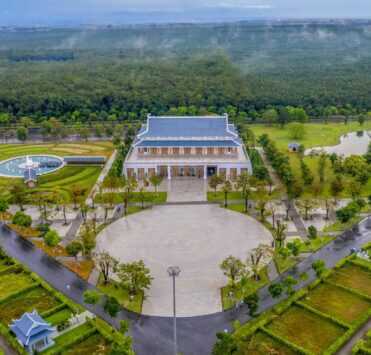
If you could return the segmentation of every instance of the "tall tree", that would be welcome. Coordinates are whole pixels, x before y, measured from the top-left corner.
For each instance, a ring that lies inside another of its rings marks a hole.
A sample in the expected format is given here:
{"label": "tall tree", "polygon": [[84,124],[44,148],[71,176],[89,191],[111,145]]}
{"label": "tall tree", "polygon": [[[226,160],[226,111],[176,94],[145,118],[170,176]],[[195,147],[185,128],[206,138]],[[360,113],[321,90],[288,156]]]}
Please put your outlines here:
{"label": "tall tree", "polygon": [[140,292],[143,292],[149,288],[153,279],[150,274],[150,270],[147,268],[142,260],[141,261],[120,264],[117,269],[117,276],[119,277],[121,285],[128,290],[131,295],[136,295]]}
{"label": "tall tree", "polygon": [[274,254],[272,248],[266,245],[262,244],[261,244],[256,248],[252,249],[249,254],[246,261],[247,269],[252,273],[253,277],[256,281],[260,281],[260,277],[259,273],[261,266],[261,262],[266,258]]}
{"label": "tall tree", "polygon": [[228,256],[220,265],[220,267],[224,274],[229,280],[230,284],[232,288],[235,288],[237,282],[239,282],[244,275],[246,271],[246,268],[243,262],[239,259],[235,257],[231,256]]}
{"label": "tall tree", "polygon": [[95,264],[99,269],[103,277],[104,283],[104,284],[108,284],[110,280],[110,276],[112,272],[116,272],[119,264],[118,260],[113,257],[106,251],[102,251],[94,254],[94,260]]}
{"label": "tall tree", "polygon": [[248,211],[248,203],[252,192],[251,187],[251,178],[247,173],[243,173],[238,177],[236,186],[239,191],[240,189],[243,198],[245,202],[245,213],[249,212]]}

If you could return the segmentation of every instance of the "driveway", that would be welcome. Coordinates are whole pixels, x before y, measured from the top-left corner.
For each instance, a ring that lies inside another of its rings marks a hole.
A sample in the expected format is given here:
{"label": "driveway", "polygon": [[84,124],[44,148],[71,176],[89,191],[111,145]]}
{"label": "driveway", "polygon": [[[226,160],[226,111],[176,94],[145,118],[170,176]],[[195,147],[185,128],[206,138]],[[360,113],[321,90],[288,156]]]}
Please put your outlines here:
{"label": "driveway", "polygon": [[220,288],[228,282],[219,267],[222,260],[231,254],[245,260],[249,251],[261,243],[270,244],[272,239],[268,230],[255,220],[242,214],[230,211],[214,205],[177,205],[175,206],[157,206],[150,210],[129,216],[114,223],[105,229],[98,238],[97,250],[106,250],[112,255],[123,262],[143,260],[150,269],[154,279],[143,306],[143,313],[148,315],[171,316],[172,312],[172,294],[171,281],[167,273],[167,267],[171,265],[178,265],[181,269],[181,273],[177,280],[177,312],[180,317],[211,314],[222,310],[220,295]]}

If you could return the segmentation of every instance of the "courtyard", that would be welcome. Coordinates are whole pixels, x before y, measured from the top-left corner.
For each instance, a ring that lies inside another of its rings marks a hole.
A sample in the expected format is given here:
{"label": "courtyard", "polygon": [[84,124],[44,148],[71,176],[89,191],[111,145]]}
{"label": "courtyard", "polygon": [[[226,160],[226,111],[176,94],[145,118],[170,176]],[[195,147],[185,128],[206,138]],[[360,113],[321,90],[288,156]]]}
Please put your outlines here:
{"label": "courtyard", "polygon": [[113,256],[123,262],[142,260],[150,269],[154,279],[143,305],[143,313],[148,315],[167,316],[172,316],[172,284],[167,272],[168,265],[176,265],[180,267],[181,273],[177,280],[177,314],[181,317],[211,314],[222,310],[220,289],[228,282],[219,267],[221,261],[230,255],[238,257],[245,261],[249,251],[262,243],[271,244],[271,234],[260,223],[250,217],[221,208],[215,205],[177,205],[175,206],[157,206],[151,209],[121,219],[107,227],[97,238],[97,249],[107,251]]}

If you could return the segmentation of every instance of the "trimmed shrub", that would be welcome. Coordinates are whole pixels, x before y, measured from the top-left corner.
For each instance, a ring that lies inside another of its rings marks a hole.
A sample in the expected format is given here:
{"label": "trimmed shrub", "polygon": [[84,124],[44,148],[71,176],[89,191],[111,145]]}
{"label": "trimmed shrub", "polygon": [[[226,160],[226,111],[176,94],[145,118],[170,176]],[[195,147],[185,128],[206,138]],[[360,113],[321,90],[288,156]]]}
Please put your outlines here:
{"label": "trimmed shrub", "polygon": [[24,227],[30,227],[32,223],[32,218],[24,213],[20,211],[17,211],[13,217],[12,222],[13,224]]}

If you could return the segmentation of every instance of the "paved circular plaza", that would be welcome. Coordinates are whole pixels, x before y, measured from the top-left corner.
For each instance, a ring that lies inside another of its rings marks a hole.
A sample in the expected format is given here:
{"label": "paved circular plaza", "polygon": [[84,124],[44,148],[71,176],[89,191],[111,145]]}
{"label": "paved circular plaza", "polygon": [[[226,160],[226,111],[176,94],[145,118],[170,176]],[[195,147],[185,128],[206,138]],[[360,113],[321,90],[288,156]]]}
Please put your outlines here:
{"label": "paved circular plaza", "polygon": [[168,265],[178,265],[181,269],[181,273],[177,280],[177,312],[179,317],[209,314],[221,311],[220,288],[226,284],[226,279],[219,267],[222,260],[230,255],[238,257],[245,261],[248,251],[262,243],[271,244],[271,235],[262,225],[253,219],[242,214],[227,210],[214,205],[177,205],[175,206],[158,206],[119,220],[106,228],[98,237],[97,250],[107,250],[111,255],[123,262],[143,260],[150,269],[154,279],[143,306],[143,313],[149,315],[168,316],[172,315],[172,284],[167,272]]}

